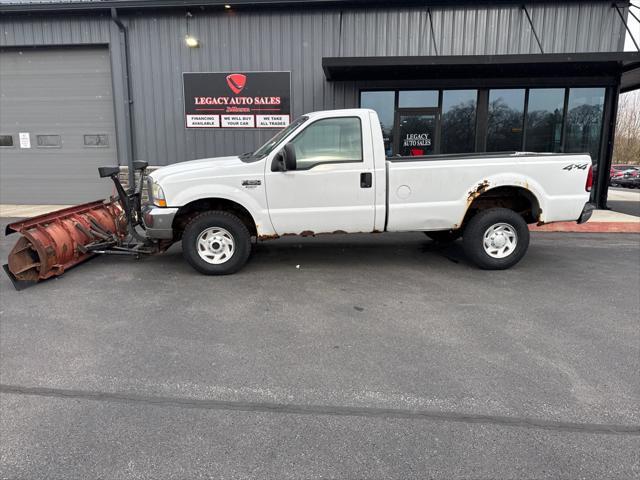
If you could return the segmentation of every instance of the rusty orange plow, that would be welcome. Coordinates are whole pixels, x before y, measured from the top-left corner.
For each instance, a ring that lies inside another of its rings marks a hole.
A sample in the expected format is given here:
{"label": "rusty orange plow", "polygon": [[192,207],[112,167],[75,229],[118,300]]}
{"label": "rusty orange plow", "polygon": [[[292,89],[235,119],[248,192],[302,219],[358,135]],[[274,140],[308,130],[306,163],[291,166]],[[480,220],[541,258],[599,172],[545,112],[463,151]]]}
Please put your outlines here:
{"label": "rusty orange plow", "polygon": [[139,184],[125,191],[118,178],[119,167],[103,167],[99,169],[100,177],[110,177],[115,183],[118,196],[107,200],[100,200],[67,208],[7,225],[5,234],[17,233],[21,235],[9,253],[8,262],[3,268],[11,279],[16,289],[20,290],[43,280],[63,274],[68,269],[89,259],[98,254],[132,255],[136,256],[158,252],[161,248],[155,243],[148,241],[140,230],[145,228],[141,220],[141,196],[146,162],[134,162],[136,168],[140,173]]}

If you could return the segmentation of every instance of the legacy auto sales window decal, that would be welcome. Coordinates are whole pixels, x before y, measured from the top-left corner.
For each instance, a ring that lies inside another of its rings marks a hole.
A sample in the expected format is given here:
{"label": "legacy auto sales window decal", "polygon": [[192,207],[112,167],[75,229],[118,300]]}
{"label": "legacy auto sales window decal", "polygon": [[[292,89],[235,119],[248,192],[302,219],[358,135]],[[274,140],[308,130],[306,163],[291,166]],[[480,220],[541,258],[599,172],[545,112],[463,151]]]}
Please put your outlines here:
{"label": "legacy auto sales window decal", "polygon": [[186,128],[267,128],[280,129],[290,124],[290,72],[239,72],[217,72],[183,73],[183,84]]}
{"label": "legacy auto sales window decal", "polygon": [[420,133],[412,133],[408,134],[407,133],[402,145],[405,147],[428,146],[431,146],[431,139],[428,133],[418,134]]}

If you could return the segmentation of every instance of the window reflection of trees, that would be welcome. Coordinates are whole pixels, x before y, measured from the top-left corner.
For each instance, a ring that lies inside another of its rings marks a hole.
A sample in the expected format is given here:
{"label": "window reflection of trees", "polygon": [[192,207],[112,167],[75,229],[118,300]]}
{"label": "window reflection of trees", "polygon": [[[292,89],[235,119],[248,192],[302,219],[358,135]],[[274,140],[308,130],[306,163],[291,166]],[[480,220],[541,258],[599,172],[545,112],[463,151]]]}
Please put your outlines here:
{"label": "window reflection of trees", "polygon": [[489,103],[487,138],[487,151],[502,151],[521,150],[522,134],[523,112],[521,109],[516,109],[509,106],[501,97]]}
{"label": "window reflection of trees", "polygon": [[442,116],[441,130],[442,142],[441,152],[445,153],[464,153],[474,151],[476,104],[474,99],[451,106]]}
{"label": "window reflection of trees", "polygon": [[552,112],[545,110],[528,111],[527,116],[527,133],[525,150],[536,152],[558,152],[560,149],[560,140],[562,121],[562,110],[556,109]]}
{"label": "window reflection of trees", "polygon": [[430,137],[433,137],[433,116],[408,116],[406,117],[402,117],[401,124],[402,122],[402,129],[403,133],[429,133]]}
{"label": "window reflection of trees", "polygon": [[569,110],[567,122],[567,137],[566,148],[567,152],[586,152],[590,153],[594,161],[597,159],[603,110],[602,105],[595,105],[583,104]]}

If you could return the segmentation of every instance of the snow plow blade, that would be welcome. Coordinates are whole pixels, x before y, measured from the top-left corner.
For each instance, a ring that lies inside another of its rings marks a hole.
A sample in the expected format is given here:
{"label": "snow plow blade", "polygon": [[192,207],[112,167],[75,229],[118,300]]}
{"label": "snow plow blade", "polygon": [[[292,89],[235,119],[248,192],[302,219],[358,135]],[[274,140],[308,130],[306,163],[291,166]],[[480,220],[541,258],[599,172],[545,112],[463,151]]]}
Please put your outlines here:
{"label": "snow plow blade", "polygon": [[89,259],[102,250],[121,244],[127,235],[127,220],[119,201],[100,200],[67,208],[9,224],[5,230],[5,234],[17,233],[21,235],[9,254],[8,263],[3,267],[18,291],[43,280],[63,274],[66,270]]}

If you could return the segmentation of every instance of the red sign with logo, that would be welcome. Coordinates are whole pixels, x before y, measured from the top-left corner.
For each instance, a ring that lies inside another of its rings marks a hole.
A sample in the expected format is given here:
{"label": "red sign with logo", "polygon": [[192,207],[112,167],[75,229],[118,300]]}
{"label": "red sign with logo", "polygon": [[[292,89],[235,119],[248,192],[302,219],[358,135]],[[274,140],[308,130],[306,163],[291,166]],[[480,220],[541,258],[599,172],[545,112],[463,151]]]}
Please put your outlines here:
{"label": "red sign with logo", "polygon": [[239,94],[245,86],[246,80],[246,75],[240,74],[231,74],[226,77],[228,86],[235,94]]}
{"label": "red sign with logo", "polygon": [[185,124],[187,128],[284,128],[290,123],[290,72],[231,72],[183,73],[183,80],[185,115]]}

